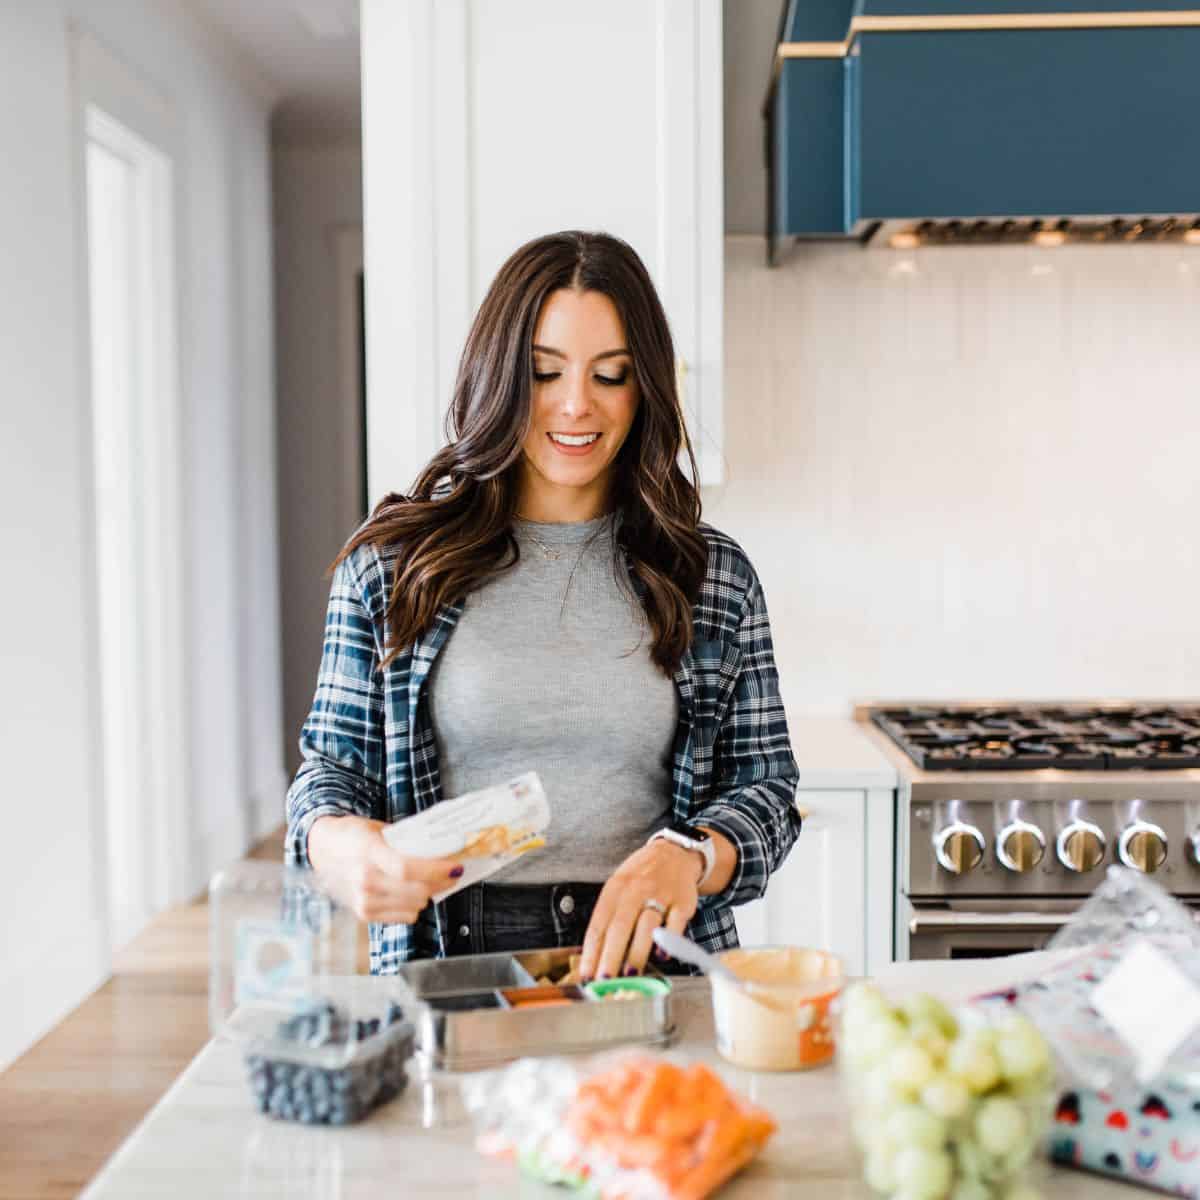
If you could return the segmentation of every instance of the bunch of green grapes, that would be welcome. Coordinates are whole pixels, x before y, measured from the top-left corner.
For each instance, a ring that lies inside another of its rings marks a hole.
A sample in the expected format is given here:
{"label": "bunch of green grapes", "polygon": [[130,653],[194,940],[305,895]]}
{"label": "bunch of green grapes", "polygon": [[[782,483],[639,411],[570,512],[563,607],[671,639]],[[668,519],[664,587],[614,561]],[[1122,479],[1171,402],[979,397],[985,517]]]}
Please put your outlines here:
{"label": "bunch of green grapes", "polygon": [[1048,1046],[1032,1022],[1010,1011],[993,1023],[966,1015],[961,1023],[934,997],[918,994],[893,1007],[876,988],[861,983],[847,992],[843,1007],[840,1058],[853,1104],[854,1136],[865,1156],[865,1178],[871,1189],[899,1200],[1036,1200],[1036,1192],[1016,1181],[1034,1153],[1046,1125],[1054,1079]]}

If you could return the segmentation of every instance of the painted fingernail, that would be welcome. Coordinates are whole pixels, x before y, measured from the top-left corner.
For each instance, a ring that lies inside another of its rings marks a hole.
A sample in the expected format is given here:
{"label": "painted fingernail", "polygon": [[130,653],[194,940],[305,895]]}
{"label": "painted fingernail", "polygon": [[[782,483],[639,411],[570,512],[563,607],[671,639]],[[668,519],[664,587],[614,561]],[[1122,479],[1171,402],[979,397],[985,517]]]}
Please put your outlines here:
{"label": "painted fingernail", "polygon": [[664,963],[669,960],[669,955],[658,946],[654,946],[652,952],[653,957],[657,962]]}
{"label": "painted fingernail", "polygon": [[635,966],[627,966],[627,967],[624,973],[626,977],[635,977],[640,975],[640,970]]}
{"label": "painted fingernail", "polygon": [[585,986],[592,982],[592,976],[585,974],[581,974],[580,979],[580,985]]}
{"label": "painted fingernail", "polygon": [[611,978],[610,972],[605,971],[601,971],[598,975],[598,980],[607,980]]}
{"label": "painted fingernail", "polygon": [[451,878],[459,878],[463,876],[465,869],[463,865],[457,865],[452,868],[449,874]]}

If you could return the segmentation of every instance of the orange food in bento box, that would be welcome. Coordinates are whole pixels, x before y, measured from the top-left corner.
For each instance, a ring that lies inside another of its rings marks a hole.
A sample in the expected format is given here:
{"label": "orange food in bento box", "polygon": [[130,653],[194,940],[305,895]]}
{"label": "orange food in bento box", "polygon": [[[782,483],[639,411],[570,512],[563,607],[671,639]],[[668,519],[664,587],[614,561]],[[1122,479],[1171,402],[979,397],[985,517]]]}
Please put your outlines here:
{"label": "orange food in bento box", "polygon": [[567,1112],[566,1125],[586,1149],[601,1151],[605,1157],[624,1168],[645,1170],[655,1176],[669,1200],[698,1200],[712,1192],[753,1158],[777,1127],[766,1111],[742,1102],[709,1067],[698,1063],[686,1068],[648,1058],[633,1060],[584,1082]]}

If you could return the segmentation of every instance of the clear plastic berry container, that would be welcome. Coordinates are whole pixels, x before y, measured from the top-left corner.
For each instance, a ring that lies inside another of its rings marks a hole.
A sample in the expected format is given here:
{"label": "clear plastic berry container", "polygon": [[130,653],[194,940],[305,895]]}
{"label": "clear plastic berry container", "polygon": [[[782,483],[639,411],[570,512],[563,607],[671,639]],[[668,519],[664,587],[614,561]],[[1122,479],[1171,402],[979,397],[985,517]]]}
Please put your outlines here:
{"label": "clear plastic berry container", "polygon": [[314,872],[267,863],[238,863],[214,877],[210,889],[211,928],[210,1026],[214,1034],[234,1041],[241,1047],[254,1106],[274,1118],[310,1124],[346,1125],[357,1121],[405,1089],[414,1033],[406,1015],[415,1003],[410,990],[401,978],[356,975],[357,923],[353,914],[322,888]]}
{"label": "clear plastic berry container", "polygon": [[848,990],[841,1003],[838,1060],[866,1182],[878,1195],[929,1200],[995,1200],[1036,1195],[1029,1185],[1043,1169],[1033,1161],[1049,1127],[1054,1094],[1054,1065],[1046,1042],[1030,1020],[1005,1006],[970,1004],[951,1011],[930,995],[914,995],[894,1004],[872,986],[860,984]]}

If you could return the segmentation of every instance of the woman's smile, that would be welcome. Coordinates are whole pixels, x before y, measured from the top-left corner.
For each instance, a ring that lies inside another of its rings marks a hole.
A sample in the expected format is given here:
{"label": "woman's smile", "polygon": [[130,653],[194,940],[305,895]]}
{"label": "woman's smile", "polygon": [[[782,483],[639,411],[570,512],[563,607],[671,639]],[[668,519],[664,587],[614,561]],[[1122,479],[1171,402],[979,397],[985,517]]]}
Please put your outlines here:
{"label": "woman's smile", "polygon": [[601,433],[572,434],[550,432],[547,436],[557,451],[572,456],[581,456],[589,454],[600,440]]}

